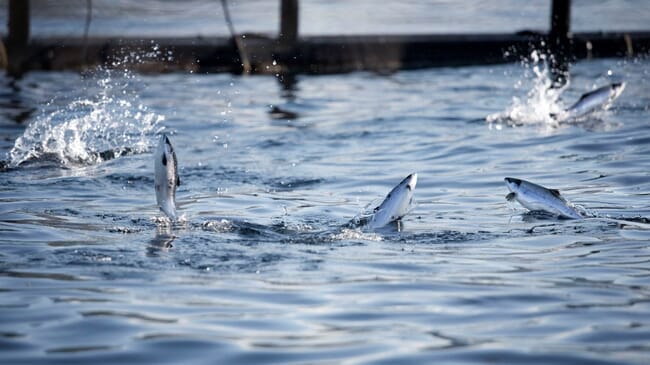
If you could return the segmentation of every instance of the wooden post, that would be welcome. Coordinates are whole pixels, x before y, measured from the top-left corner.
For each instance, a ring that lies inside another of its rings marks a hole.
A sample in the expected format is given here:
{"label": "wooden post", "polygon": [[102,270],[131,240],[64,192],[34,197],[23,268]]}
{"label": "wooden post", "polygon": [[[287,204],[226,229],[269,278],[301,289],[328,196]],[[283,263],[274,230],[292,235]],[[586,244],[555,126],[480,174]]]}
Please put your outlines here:
{"label": "wooden post", "polygon": [[298,0],[281,0],[280,29],[277,46],[274,51],[274,57],[279,63],[282,70],[279,73],[278,80],[286,92],[290,99],[296,84],[296,78],[294,74],[295,70],[296,60],[295,56],[298,37],[298,27],[299,23],[298,19],[299,7]]}
{"label": "wooden post", "polygon": [[282,0],[281,5],[281,16],[279,40],[281,48],[284,50],[289,50],[295,47],[298,37],[298,0]]}
{"label": "wooden post", "polygon": [[551,15],[551,27],[548,38],[548,45],[551,56],[551,72],[553,76],[555,86],[563,86],[568,80],[569,63],[571,56],[570,12],[571,4],[571,0],[552,0]]}
{"label": "wooden post", "polygon": [[29,0],[10,0],[9,7],[7,47],[8,61],[8,73],[13,76],[20,76],[23,71],[23,65],[29,39],[30,24],[29,21]]}
{"label": "wooden post", "polygon": [[570,14],[571,0],[553,0],[552,3],[551,24],[551,28],[550,33],[552,37],[568,39],[570,30]]}

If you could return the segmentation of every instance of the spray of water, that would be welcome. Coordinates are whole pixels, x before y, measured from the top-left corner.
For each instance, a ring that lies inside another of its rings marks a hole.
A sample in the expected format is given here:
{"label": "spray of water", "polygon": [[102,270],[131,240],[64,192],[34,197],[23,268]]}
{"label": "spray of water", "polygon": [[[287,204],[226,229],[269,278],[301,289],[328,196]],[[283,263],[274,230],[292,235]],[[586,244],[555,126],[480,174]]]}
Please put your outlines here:
{"label": "spray of water", "polygon": [[[86,82],[82,95],[63,106],[57,107],[54,111],[40,116],[29,125],[22,136],[18,138],[9,154],[9,167],[15,167],[30,162],[53,161],[65,167],[72,167],[92,165],[128,153],[139,153],[148,150],[152,141],[151,136],[164,117],[151,111],[139,101],[138,89],[142,84],[135,75],[123,67],[116,61],[111,68],[101,68],[94,71],[82,81]],[[56,106],[60,101],[55,97],[47,106]]]}
{"label": "spray of water", "polygon": [[550,116],[561,111],[563,107],[558,101],[560,94],[568,87],[568,83],[561,88],[553,88],[547,56],[539,51],[533,51],[528,59],[522,62],[524,69],[524,74],[522,78],[515,83],[515,89],[520,89],[529,90],[524,98],[517,97],[513,97],[511,105],[507,107],[504,111],[489,115],[485,118],[488,123],[493,123],[513,125],[540,124],[554,126],[558,123]]}

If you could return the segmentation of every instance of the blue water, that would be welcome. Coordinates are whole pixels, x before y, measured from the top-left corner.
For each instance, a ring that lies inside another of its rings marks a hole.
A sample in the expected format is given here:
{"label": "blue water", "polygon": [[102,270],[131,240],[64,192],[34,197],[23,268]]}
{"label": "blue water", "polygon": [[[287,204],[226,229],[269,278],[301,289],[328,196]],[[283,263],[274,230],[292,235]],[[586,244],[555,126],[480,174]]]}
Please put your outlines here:
{"label": "blue water", "polygon": [[[136,75],[118,69],[87,74],[32,72],[19,81],[1,80],[0,150],[8,167],[0,175],[0,356],[3,363],[355,363],[464,363],[645,364],[650,350],[650,227],[637,217],[650,217],[649,61],[641,58],[583,61],[571,67],[572,81],[557,100],[543,96],[547,79],[543,62],[484,67],[430,69],[383,76],[366,73],[325,76],[298,76],[292,89],[284,89],[273,76],[194,75],[188,74]],[[520,177],[561,190],[566,198],[601,217],[579,221],[540,218],[505,200],[504,176]],[[178,155],[181,183],[177,195],[181,224],[165,225],[155,204],[152,152],[159,132],[169,133]],[[372,231],[344,227],[347,222],[374,205],[411,171],[419,174],[414,210],[404,218],[401,226]],[[627,81],[627,88],[611,107],[577,123],[552,125],[541,111],[569,105],[584,92],[613,81]],[[274,107],[296,115],[271,113]]]}

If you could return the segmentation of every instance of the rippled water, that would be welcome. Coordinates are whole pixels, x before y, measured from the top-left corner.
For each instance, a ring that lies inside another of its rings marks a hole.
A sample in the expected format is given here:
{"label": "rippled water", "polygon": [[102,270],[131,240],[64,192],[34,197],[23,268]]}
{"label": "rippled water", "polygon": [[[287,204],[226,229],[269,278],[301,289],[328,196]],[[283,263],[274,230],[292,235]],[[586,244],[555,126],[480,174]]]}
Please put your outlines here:
{"label": "rippled water", "polygon": [[[1,79],[0,147],[6,171],[0,173],[0,353],[3,363],[330,363],[465,363],[644,364],[650,351],[650,227],[637,217],[650,217],[650,87],[648,59],[584,61],[572,67],[572,82],[557,99],[543,96],[545,71],[543,63],[401,72],[386,77],[364,73],[315,77],[298,76],[293,89],[283,89],[274,77],[176,74],[145,76],[104,70],[83,77],[73,73],[31,73],[17,82]],[[601,217],[579,221],[538,218],[506,200],[505,175],[519,177],[562,190],[564,196]],[[170,134],[180,162],[179,211],[185,222],[170,227],[156,222],[152,150],[161,131]],[[419,174],[414,210],[403,219],[401,231],[393,227],[373,231],[345,228],[346,223],[378,202],[396,184],[411,171]],[[569,105],[584,92],[613,81],[627,81],[627,88],[611,108],[576,124],[549,125],[542,111]]]}

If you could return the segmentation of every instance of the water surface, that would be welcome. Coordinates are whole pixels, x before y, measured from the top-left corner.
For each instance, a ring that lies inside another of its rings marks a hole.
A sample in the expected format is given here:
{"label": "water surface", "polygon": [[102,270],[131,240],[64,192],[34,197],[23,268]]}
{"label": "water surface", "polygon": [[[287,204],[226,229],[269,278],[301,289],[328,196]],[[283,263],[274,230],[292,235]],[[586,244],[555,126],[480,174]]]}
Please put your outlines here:
{"label": "water surface", "polygon": [[[0,353],[3,363],[266,363],[463,363],[646,364],[650,347],[649,225],[610,219],[650,217],[649,63],[646,59],[583,61],[572,68],[572,81],[557,101],[542,95],[546,78],[543,63],[398,72],[389,76],[361,73],[315,77],[299,76],[292,90],[283,89],[275,77],[177,74],[145,76],[114,70],[83,76],[72,73],[31,73],[19,81],[1,80],[0,152],[9,168],[0,174]],[[603,218],[578,221],[539,218],[506,201],[505,175],[519,177],[561,190],[568,199]],[[169,133],[177,152],[182,183],[177,193],[179,210],[185,221],[170,227],[159,222],[153,187],[153,147],[160,132]],[[375,203],[411,171],[419,174],[414,210],[403,219],[401,230],[389,227],[375,232],[343,226]],[[624,80],[629,85],[612,107],[576,124],[548,124],[545,111],[571,104],[581,94],[605,83]],[[512,119],[485,119],[495,115],[514,115]]]}

